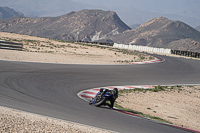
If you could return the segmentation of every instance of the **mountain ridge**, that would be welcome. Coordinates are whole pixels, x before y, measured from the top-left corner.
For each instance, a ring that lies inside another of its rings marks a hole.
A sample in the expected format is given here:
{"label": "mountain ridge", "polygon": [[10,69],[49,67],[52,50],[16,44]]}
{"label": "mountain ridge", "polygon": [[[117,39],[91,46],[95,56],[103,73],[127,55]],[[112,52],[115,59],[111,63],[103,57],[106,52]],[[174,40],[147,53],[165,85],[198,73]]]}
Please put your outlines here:
{"label": "mountain ridge", "polygon": [[176,21],[170,20],[164,17],[159,17],[151,20],[145,23],[141,24],[138,28],[126,31],[123,33],[110,37],[100,41],[104,41],[108,40],[113,42],[127,44],[138,45],[154,47],[163,48],[167,48],[181,50],[186,50],[199,51],[200,49],[200,32],[196,30],[190,26],[180,21]]}
{"label": "mountain ridge", "polygon": [[51,17],[29,18],[22,18],[16,19],[9,21],[0,23],[0,29],[1,31],[18,33],[23,34],[52,38],[54,39],[58,39],[72,41],[78,40],[85,41],[93,41],[101,39],[108,37],[112,35],[118,34],[130,29],[119,17],[116,13],[112,11],[94,10],[89,10],[85,9],[77,12],[71,12],[67,14],[61,16],[55,17]]}
{"label": "mountain ridge", "polygon": [[60,16],[61,15],[71,11],[78,11],[84,9],[94,9],[111,10],[115,11],[126,24],[130,26],[134,24],[140,24],[145,22],[151,19],[159,16],[163,16],[169,18],[173,20],[179,20],[188,24],[194,27],[198,26],[200,23],[200,17],[199,15],[200,11],[198,5],[200,4],[199,0],[172,0],[168,1],[150,0],[152,1],[146,0],[140,0],[142,1],[134,0],[122,1],[118,0],[114,2],[110,0],[95,1],[93,0],[56,0],[33,0],[35,1],[27,0],[0,0],[0,5],[15,8],[13,9],[23,12],[27,16],[50,17]]}
{"label": "mountain ridge", "polygon": [[2,19],[11,18],[17,16],[24,16],[23,13],[18,12],[11,8],[7,7],[0,7],[0,21]]}
{"label": "mountain ridge", "polygon": [[113,42],[127,44],[139,45],[155,47],[162,48],[168,48],[180,50],[185,50],[200,51],[200,32],[188,25],[180,21],[175,21],[164,17],[160,17],[154,18],[134,29],[132,29],[125,24],[119,17],[116,12],[111,11],[95,10],[91,10],[86,9],[75,12],[75,11],[56,17],[24,18],[26,17],[13,18],[2,21],[0,21],[0,31],[11,32],[30,35],[70,41],[86,41],[90,42],[94,41],[109,42]]}

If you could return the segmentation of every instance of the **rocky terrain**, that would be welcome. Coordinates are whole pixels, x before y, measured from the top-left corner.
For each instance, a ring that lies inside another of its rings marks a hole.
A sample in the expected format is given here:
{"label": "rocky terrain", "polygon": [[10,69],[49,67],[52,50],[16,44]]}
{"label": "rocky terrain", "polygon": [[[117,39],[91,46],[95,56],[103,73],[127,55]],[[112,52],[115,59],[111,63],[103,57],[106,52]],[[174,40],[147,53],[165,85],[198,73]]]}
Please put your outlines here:
{"label": "rocky terrain", "polygon": [[17,10],[23,12],[27,16],[34,15],[40,17],[49,16],[53,17],[54,16],[59,16],[67,13],[73,11],[77,11],[81,9],[96,9],[109,10],[116,11],[117,13],[124,22],[130,26],[134,24],[140,24],[145,22],[155,17],[160,16],[164,16],[171,19],[175,20],[179,20],[188,24],[193,27],[199,26],[200,22],[199,10],[200,0],[185,0],[180,2],[180,0],[173,0],[173,2],[165,1],[152,1],[144,0],[140,1],[136,0],[126,1],[117,1],[107,0],[99,1],[87,0],[83,1],[79,0],[50,0],[52,1],[46,0],[33,0],[35,1],[29,0],[0,0],[0,5],[11,7]]}
{"label": "rocky terrain", "polygon": [[94,10],[80,10],[82,11],[75,12],[71,12],[67,14],[60,16],[56,17],[52,17],[30,18],[20,18],[12,20],[1,22],[0,23],[0,31],[17,33],[36,36],[52,38],[52,39],[56,39],[72,41],[76,40],[87,41],[93,41],[106,38],[107,37],[118,34],[130,29],[118,16],[115,12],[110,11]]}
{"label": "rocky terrain", "polygon": [[0,21],[2,19],[11,18],[17,16],[25,16],[23,14],[12,9],[8,7],[0,7]]}
{"label": "rocky terrain", "polygon": [[173,21],[163,17],[158,17],[160,18],[155,18],[147,22],[142,24],[137,28],[132,30],[128,30],[120,34],[106,38],[108,39],[114,41],[112,42],[127,44],[140,45],[153,47],[166,48],[167,48],[179,50],[185,51],[183,50],[190,51],[200,51],[200,32],[196,30],[188,25],[182,22],[178,21]]}
{"label": "rocky terrain", "polygon": [[24,17],[8,19],[6,20],[0,21],[0,31],[6,32],[10,32],[29,35],[44,37],[63,40],[72,41],[78,40],[91,42],[92,41],[107,42],[111,42],[127,44],[140,45],[153,47],[164,48],[168,48],[178,50],[187,51],[200,52],[200,32],[188,25],[180,21],[176,21],[170,20],[164,17],[155,18],[147,22],[140,25],[136,25],[137,28],[132,29],[125,24],[118,16],[115,12],[111,11],[95,10],[83,10],[76,12],[71,12],[62,16],[54,17],[27,18]]}

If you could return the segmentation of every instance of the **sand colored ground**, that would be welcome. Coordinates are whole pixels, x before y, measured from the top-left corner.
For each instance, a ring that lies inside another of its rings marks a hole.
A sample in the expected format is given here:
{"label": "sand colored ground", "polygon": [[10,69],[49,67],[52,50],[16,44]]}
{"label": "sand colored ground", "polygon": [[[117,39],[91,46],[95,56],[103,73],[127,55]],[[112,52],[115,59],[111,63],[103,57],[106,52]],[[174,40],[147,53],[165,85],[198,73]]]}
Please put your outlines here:
{"label": "sand colored ground", "polygon": [[112,47],[105,48],[105,47],[98,45],[87,44],[79,43],[72,43],[60,41],[58,41],[50,39],[18,34],[10,33],[0,32],[0,39],[10,41],[18,42],[23,43],[23,46],[24,50],[22,51],[16,51],[6,50],[0,49],[0,60],[11,60],[24,61],[39,62],[56,63],[79,64],[128,64],[131,62],[149,60],[155,59],[154,58],[148,55],[146,55],[134,52],[127,54],[127,52],[117,49],[112,49]]}
{"label": "sand colored ground", "polygon": [[95,133],[109,133],[109,131],[105,131],[105,130],[92,127],[75,123],[70,122],[56,119],[51,118],[29,113],[24,112],[3,107],[0,106],[0,132],[3,133],[30,133],[28,132],[35,133]]}
{"label": "sand colored ground", "polygon": [[136,92],[122,94],[117,100],[117,103],[121,106],[153,116],[159,117],[170,122],[177,125],[182,126],[193,129],[200,130],[200,86],[189,87],[184,86],[184,87],[172,89],[168,89],[167,91],[153,92],[148,91],[144,93],[145,92],[134,91]]}

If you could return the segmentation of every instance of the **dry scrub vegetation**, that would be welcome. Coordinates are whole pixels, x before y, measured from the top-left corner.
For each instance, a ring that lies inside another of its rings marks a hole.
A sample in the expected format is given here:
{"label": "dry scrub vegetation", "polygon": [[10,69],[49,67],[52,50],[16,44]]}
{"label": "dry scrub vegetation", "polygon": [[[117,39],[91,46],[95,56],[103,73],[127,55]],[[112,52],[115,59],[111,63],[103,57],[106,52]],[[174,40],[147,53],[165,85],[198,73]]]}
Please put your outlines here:
{"label": "dry scrub vegetation", "polygon": [[130,109],[140,113],[156,117],[158,117],[167,121],[174,124],[185,127],[193,129],[200,130],[200,86],[175,86],[171,87],[160,87],[161,89],[146,90],[138,89],[125,92],[121,94],[117,100],[117,103],[127,109]]}

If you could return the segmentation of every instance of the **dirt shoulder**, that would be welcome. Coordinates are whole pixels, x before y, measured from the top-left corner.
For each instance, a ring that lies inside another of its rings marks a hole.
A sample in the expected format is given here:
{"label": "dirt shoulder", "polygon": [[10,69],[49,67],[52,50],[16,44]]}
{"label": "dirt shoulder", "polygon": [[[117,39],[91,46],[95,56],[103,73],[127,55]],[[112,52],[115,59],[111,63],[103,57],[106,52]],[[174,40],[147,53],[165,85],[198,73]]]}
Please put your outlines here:
{"label": "dirt shoulder", "polygon": [[97,129],[97,128],[79,124],[61,120],[55,119],[34,114],[8,108],[2,107],[0,105],[0,132],[3,133],[12,133],[16,132],[16,133],[35,132],[42,132],[65,133],[95,133],[109,133],[109,131],[106,131],[102,129]]}
{"label": "dirt shoulder", "polygon": [[97,45],[80,43],[73,43],[56,40],[25,35],[23,35],[11,33],[0,32],[0,39],[2,40],[18,42],[23,43],[23,51],[16,51],[6,50],[0,49],[0,60],[10,60],[19,61],[38,62],[55,63],[78,64],[128,64],[131,62],[143,61],[155,59],[151,56],[135,52],[127,52],[126,50],[122,50],[110,47],[105,47],[101,45]]}
{"label": "dirt shoulder", "polygon": [[144,92],[137,91],[129,93],[124,93],[120,96],[118,97],[117,102],[117,103],[125,108],[132,109],[132,110],[142,112],[143,114],[147,114],[149,115],[158,117],[168,121],[176,125],[177,125],[197,130],[200,130],[200,99],[200,86],[182,86],[184,87],[180,87],[166,90],[166,91],[153,92],[149,91],[142,91]]}

